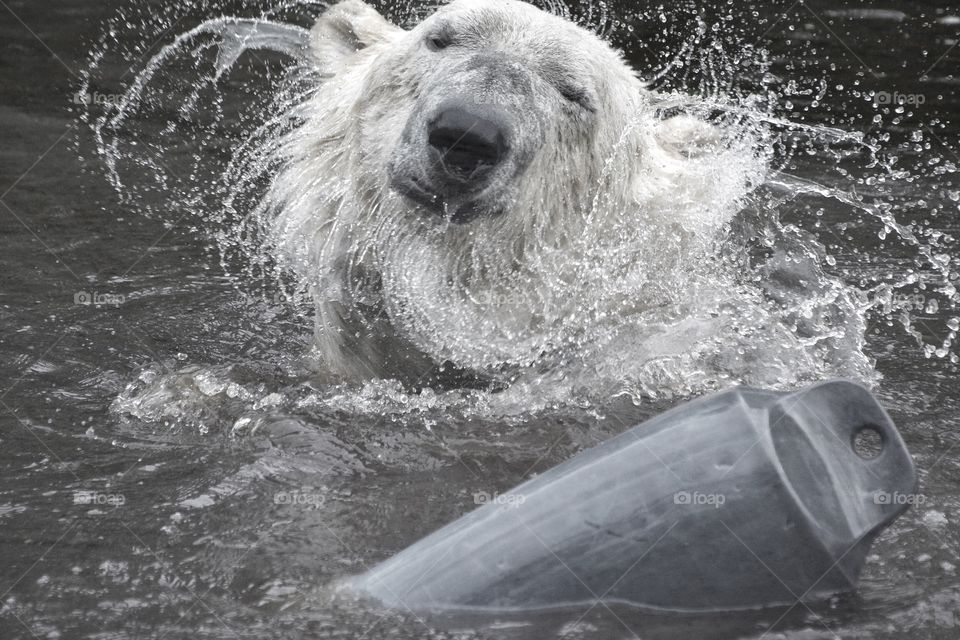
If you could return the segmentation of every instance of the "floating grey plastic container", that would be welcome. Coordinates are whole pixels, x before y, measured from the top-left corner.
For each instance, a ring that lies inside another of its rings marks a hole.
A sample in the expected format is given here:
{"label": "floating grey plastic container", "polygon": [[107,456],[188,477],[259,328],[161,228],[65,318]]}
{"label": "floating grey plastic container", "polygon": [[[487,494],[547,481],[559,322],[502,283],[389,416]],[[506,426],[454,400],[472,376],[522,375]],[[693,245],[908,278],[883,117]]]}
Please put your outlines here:
{"label": "floating grey plastic container", "polygon": [[[527,610],[601,601],[672,611],[713,611],[793,604],[855,589],[866,554],[875,536],[905,510],[917,482],[913,463],[894,425],[871,393],[854,383],[837,379],[791,394],[739,388],[690,402],[643,423],[515,488],[499,503],[486,504],[345,584],[349,590],[370,596],[391,607],[416,610]],[[880,452],[867,460],[853,446],[860,432],[874,436]]]}

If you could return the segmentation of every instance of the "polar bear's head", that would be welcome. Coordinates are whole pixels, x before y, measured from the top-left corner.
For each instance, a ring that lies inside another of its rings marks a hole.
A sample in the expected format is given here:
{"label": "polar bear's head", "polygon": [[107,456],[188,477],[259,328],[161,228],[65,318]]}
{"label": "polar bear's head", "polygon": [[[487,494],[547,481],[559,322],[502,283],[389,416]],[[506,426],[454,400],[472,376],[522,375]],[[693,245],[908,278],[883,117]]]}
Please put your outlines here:
{"label": "polar bear's head", "polygon": [[530,206],[544,208],[535,201],[548,196],[551,209],[573,206],[592,196],[603,153],[607,154],[640,104],[642,85],[616,51],[591,33],[563,19],[516,0],[457,0],[443,7],[408,32],[393,25],[358,0],[346,0],[327,11],[314,30],[314,44],[321,64],[334,74],[362,67],[365,71],[354,113],[361,120],[359,158],[366,189],[376,193],[386,186],[404,198],[419,214],[461,223],[508,214]]}
{"label": "polar bear's head", "polygon": [[280,145],[282,167],[266,200],[277,211],[271,227],[275,242],[318,297],[317,344],[328,369],[350,376],[420,377],[435,363],[447,363],[471,371],[503,371],[528,364],[587,330],[570,320],[586,307],[599,317],[611,314],[608,305],[633,305],[645,283],[664,283],[667,269],[683,260],[681,238],[708,233],[701,219],[715,214],[711,189],[726,188],[710,166],[701,166],[698,180],[688,180],[693,148],[711,144],[713,129],[690,118],[661,118],[653,95],[614,49],[586,29],[517,0],[455,0],[407,31],[394,25],[359,0],[345,0],[323,13],[310,34],[315,69],[323,80],[295,114],[300,123]]}

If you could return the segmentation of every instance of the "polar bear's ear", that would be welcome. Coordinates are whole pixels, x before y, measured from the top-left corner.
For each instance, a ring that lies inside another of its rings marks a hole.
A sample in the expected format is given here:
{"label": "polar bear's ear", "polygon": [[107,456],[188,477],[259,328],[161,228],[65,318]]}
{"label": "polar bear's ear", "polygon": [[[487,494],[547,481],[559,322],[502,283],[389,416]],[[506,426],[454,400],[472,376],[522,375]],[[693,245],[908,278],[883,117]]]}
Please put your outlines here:
{"label": "polar bear's ear", "polygon": [[334,74],[348,58],[357,52],[373,44],[387,40],[403,30],[384,19],[375,9],[359,0],[343,0],[329,8],[322,14],[311,31],[311,45],[322,71]]}

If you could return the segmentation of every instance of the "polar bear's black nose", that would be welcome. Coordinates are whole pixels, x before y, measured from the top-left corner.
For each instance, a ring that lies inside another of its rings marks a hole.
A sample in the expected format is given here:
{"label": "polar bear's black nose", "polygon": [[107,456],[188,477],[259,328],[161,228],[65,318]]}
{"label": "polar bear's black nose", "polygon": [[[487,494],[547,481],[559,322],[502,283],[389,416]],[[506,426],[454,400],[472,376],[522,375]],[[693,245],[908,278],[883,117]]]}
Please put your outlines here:
{"label": "polar bear's black nose", "polygon": [[483,178],[503,159],[507,150],[506,137],[503,128],[492,117],[485,117],[461,107],[451,107],[442,110],[428,125],[428,143],[438,156],[437,161],[449,177],[462,182],[472,182]]}

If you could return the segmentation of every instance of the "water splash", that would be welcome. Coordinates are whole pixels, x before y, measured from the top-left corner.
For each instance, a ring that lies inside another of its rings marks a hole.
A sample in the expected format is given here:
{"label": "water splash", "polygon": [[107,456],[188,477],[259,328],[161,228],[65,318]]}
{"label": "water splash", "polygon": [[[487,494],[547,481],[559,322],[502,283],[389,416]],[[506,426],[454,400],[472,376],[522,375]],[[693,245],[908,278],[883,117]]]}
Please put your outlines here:
{"label": "water splash", "polygon": [[[448,290],[439,284],[447,272],[430,243],[445,240],[442,229],[391,254],[382,284],[393,320],[423,352],[481,369],[505,371],[506,390],[497,394],[441,394],[446,406],[506,416],[567,401],[624,394],[635,398],[693,393],[737,383],[783,388],[835,374],[874,380],[867,329],[900,324],[927,356],[956,362],[957,315],[943,312],[958,307],[956,238],[933,224],[934,215],[956,205],[953,197],[931,204],[909,190],[917,172],[901,166],[899,153],[925,148],[919,128],[902,145],[891,145],[887,133],[860,133],[879,124],[876,118],[818,121],[801,117],[828,99],[823,78],[803,75],[785,81],[773,74],[771,57],[729,12],[710,17],[686,4],[618,16],[603,2],[573,8],[559,1],[545,6],[622,44],[639,40],[637,24],[653,30],[658,47],[644,46],[645,76],[659,95],[658,114],[687,113],[712,122],[723,132],[723,142],[700,160],[691,160],[672,200],[650,194],[662,214],[674,216],[693,243],[657,235],[596,201],[590,212],[602,233],[584,233],[562,253],[543,249],[524,277],[539,284],[505,281],[499,291]],[[172,13],[138,23],[121,16],[94,51],[84,90],[107,77],[119,32],[140,27],[152,36],[176,27],[184,31],[148,58],[105,114],[87,113],[112,184],[127,202],[155,215],[186,216],[216,239],[223,266],[243,290],[298,300],[313,285],[308,254],[277,255],[273,181],[289,162],[290,144],[308,117],[311,101],[323,97],[324,84],[306,49],[307,29],[324,5],[304,0],[271,7],[256,2],[234,17],[212,17],[225,2],[180,2]],[[335,393],[327,401],[361,410],[373,387],[379,389],[379,410],[438,401],[372,382],[350,401]],[[385,12],[407,25],[430,13],[431,6],[400,3]],[[933,170],[952,176],[957,168],[946,158],[937,158]],[[931,209],[928,219],[904,222],[917,205]],[[873,104],[876,111],[897,123],[903,111]],[[856,88],[842,91],[865,103],[875,96]],[[337,185],[302,185],[300,189],[337,190]],[[186,15],[201,22],[186,30]]]}

